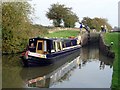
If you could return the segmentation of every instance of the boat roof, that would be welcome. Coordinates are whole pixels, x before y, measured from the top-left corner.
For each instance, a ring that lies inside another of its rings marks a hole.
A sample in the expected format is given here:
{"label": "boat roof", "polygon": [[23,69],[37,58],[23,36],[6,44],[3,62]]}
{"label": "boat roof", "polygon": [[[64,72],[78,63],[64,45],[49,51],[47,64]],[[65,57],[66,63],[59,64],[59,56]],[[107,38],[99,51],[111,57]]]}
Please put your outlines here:
{"label": "boat roof", "polygon": [[76,38],[73,39],[69,38],[45,38],[47,37],[43,38],[38,37],[36,38],[31,38],[28,40],[42,40],[55,41],[65,41],[76,40]]}

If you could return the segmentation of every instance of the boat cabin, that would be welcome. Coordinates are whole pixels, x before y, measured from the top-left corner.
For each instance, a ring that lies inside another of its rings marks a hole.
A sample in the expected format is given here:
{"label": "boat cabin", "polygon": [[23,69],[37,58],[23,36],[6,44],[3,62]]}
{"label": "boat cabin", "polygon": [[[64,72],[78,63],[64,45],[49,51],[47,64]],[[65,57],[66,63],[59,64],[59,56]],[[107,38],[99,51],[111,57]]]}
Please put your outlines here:
{"label": "boat cabin", "polygon": [[78,45],[77,44],[77,39],[60,39],[56,38],[58,39],[54,38],[48,38],[50,39],[44,38],[31,38],[30,40],[29,38],[29,43],[28,50],[31,52],[33,52],[41,54],[45,54],[52,53],[67,49],[70,47]]}

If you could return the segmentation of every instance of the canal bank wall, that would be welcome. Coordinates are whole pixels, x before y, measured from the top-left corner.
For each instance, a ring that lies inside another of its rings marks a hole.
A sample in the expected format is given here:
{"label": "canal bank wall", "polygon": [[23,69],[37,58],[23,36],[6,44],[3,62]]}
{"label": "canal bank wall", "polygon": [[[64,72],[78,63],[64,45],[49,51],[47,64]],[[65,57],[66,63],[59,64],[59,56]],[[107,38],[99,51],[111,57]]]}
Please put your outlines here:
{"label": "canal bank wall", "polygon": [[111,45],[106,45],[103,38],[102,34],[98,33],[89,33],[91,34],[86,33],[82,35],[81,38],[82,38],[81,41],[81,45],[82,47],[94,44],[94,43],[98,43],[99,47],[99,50],[105,55],[111,58],[114,58],[115,57],[115,53],[111,51]]}
{"label": "canal bank wall", "polygon": [[115,53],[111,51],[112,45],[106,45],[103,38],[102,34],[100,34],[99,44],[99,48],[102,53],[107,56],[113,58],[115,57]]}

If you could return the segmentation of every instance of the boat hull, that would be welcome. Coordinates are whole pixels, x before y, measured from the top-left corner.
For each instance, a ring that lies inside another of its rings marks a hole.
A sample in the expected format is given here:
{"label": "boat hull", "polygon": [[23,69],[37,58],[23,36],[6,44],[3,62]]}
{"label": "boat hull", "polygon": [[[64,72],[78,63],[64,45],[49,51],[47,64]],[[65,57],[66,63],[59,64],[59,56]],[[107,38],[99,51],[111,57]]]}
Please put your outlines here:
{"label": "boat hull", "polygon": [[27,59],[23,57],[20,58],[22,58],[22,62],[23,66],[28,67],[39,66],[43,66],[52,64],[59,61],[59,60],[63,60],[59,58],[63,58],[67,56],[73,54],[71,53],[80,52],[80,46],[73,48],[65,50],[64,50],[57,52],[49,54],[47,54],[47,58],[39,58],[31,56],[27,57],[29,58]]}

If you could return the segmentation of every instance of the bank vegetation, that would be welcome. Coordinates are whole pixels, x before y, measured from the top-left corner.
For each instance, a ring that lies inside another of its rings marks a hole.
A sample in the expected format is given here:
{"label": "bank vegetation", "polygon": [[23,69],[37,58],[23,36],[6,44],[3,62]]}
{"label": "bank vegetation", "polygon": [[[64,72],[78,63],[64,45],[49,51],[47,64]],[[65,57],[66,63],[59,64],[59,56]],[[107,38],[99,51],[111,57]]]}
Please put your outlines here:
{"label": "bank vegetation", "polygon": [[113,43],[112,47],[112,51],[115,52],[115,59],[113,65],[113,70],[112,81],[112,85],[111,86],[112,90],[120,90],[120,80],[119,76],[120,68],[120,62],[119,64],[120,60],[120,33],[113,32],[115,33],[106,33],[104,36],[105,41],[107,45],[111,45],[111,41]]}
{"label": "bank vegetation", "polygon": [[3,54],[16,53],[23,51],[26,46],[28,42],[28,39],[32,37],[36,37],[36,36],[47,33],[47,32],[46,28],[43,27],[39,25],[36,25],[32,24],[31,20],[29,16],[33,12],[31,7],[29,3],[25,2],[5,2],[3,3],[2,4],[2,52]]}

